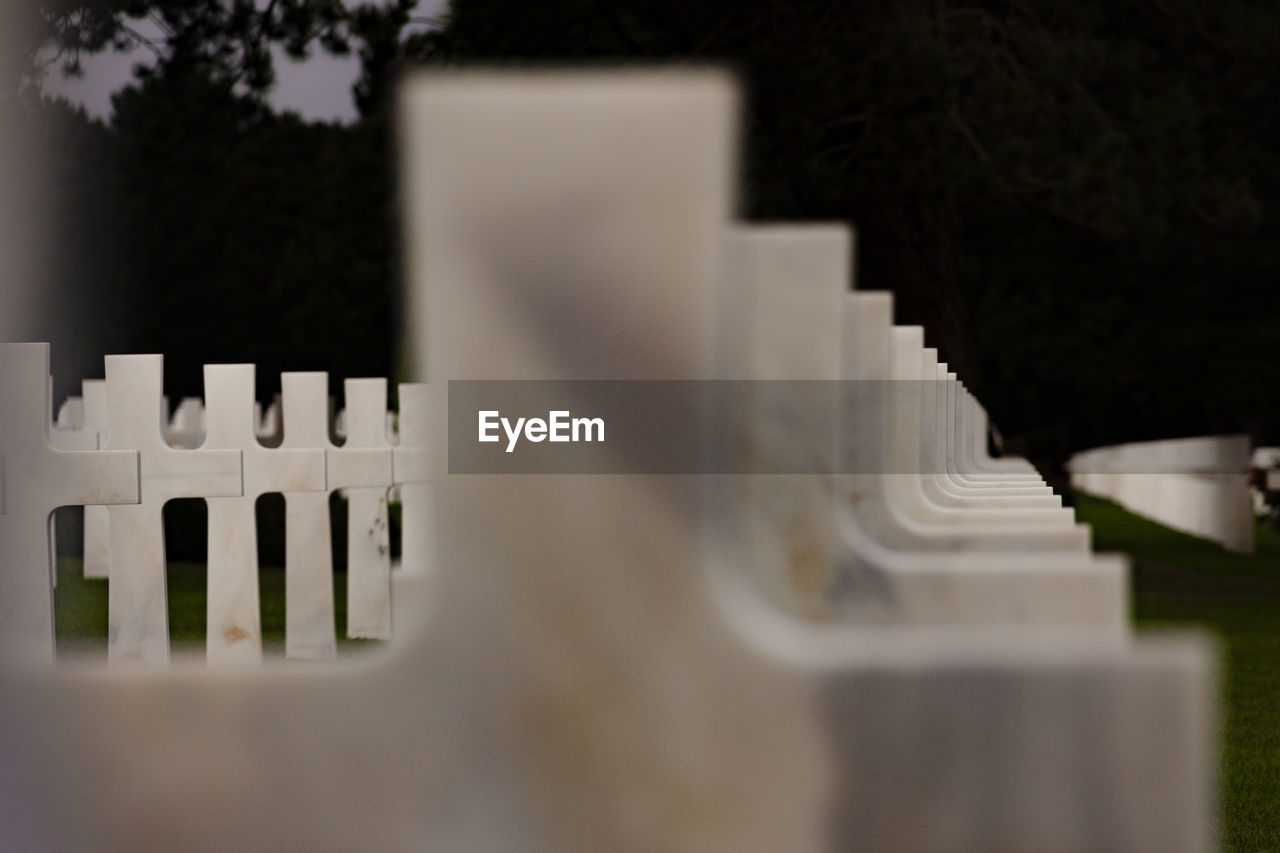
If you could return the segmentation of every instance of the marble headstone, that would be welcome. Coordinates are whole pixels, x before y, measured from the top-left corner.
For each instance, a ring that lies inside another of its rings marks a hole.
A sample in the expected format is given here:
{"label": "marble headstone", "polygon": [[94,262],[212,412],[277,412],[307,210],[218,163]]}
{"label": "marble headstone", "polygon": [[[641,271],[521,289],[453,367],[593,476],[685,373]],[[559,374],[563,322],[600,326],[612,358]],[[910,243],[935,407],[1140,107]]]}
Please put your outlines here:
{"label": "marble headstone", "polygon": [[187,450],[171,448],[163,438],[162,408],[163,357],[159,355],[110,355],[105,359],[108,406],[107,448],[137,451],[141,478],[141,502],[135,506],[113,506],[110,511],[110,565],[108,593],[108,661],[113,664],[167,665],[170,658],[168,628],[165,546],[162,515],[164,504],[173,498],[239,496],[243,494],[241,453],[239,449]]}
{"label": "marble headstone", "polygon": [[325,449],[264,448],[258,440],[254,412],[255,367],[250,364],[233,365],[206,365],[204,369],[206,401],[206,449],[240,450],[244,461],[243,495],[230,497],[208,497],[208,590],[206,656],[210,665],[231,665],[260,662],[262,651],[255,503],[260,495],[279,491],[288,495],[301,492],[325,493]]}
{"label": "marble headstone", "polygon": [[139,498],[138,453],[91,450],[62,451],[50,444],[49,344],[45,343],[0,344],[0,456],[4,457],[0,473],[3,512],[0,516],[0,655],[7,661],[28,664],[51,663],[54,657],[53,580],[51,521],[54,508],[67,505],[136,503]]}
{"label": "marble headstone", "polygon": [[[354,476],[346,476],[354,470],[345,461],[340,465],[343,472],[332,485],[341,485],[348,499],[347,625],[347,636],[354,638],[390,639],[392,627],[388,490],[392,483],[391,463],[392,453],[386,430],[387,381],[381,378],[345,379],[346,440],[341,449],[330,449],[330,459],[348,450],[353,452],[370,451],[371,467]],[[376,474],[377,484],[367,485],[373,477],[360,479],[369,474]]]}
{"label": "marble headstone", "polygon": [[[327,659],[336,656],[336,630],[328,482],[325,490],[285,491],[286,656],[290,658]],[[328,376],[326,372],[285,372],[281,376],[282,449],[329,451]]]}

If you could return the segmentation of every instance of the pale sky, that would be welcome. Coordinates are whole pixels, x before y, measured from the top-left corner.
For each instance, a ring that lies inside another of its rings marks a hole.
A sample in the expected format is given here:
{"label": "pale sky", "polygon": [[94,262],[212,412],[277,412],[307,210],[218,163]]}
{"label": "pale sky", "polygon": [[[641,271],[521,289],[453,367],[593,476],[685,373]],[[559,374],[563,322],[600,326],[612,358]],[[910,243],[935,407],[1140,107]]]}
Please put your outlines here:
{"label": "pale sky", "polygon": [[[278,110],[292,109],[307,119],[348,122],[356,119],[357,113],[350,89],[359,73],[359,60],[354,55],[342,58],[330,57],[314,46],[311,58],[301,63],[291,62],[280,48],[274,49],[276,84],[267,99]],[[109,52],[83,57],[84,77],[66,80],[57,69],[51,71],[45,83],[46,91],[64,96],[86,108],[91,115],[106,119],[111,113],[110,95],[130,82],[134,65],[147,59],[148,53],[143,49],[129,54]],[[420,0],[415,17],[435,18],[442,15],[448,0]],[[143,21],[138,28],[145,31],[148,25]]]}

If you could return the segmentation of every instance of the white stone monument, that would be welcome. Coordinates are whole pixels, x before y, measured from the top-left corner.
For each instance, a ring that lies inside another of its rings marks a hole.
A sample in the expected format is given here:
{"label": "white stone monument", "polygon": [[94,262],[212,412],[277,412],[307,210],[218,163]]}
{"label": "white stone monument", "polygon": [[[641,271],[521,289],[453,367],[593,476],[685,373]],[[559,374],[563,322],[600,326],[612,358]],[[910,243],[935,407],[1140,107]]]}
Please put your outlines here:
{"label": "white stone monument", "polygon": [[[329,500],[329,490],[285,491],[286,657],[304,659],[328,659],[336,656],[336,630]],[[328,456],[330,449],[329,428],[328,374],[324,372],[287,372],[282,374],[282,449],[299,450],[319,449]]]}
{"label": "white stone monument", "polygon": [[[69,397],[60,409],[56,424],[59,428],[51,433],[51,442],[57,449],[97,449],[105,445],[106,393],[105,380],[83,380],[81,397]],[[109,511],[104,505],[85,505],[83,509],[82,537],[83,571],[86,578],[107,578],[109,562]]]}
{"label": "white stone monument", "polygon": [[[721,279],[726,296],[720,322],[722,371],[727,378],[762,381],[741,387],[741,409],[729,413],[746,476],[724,480],[735,521],[732,535],[741,545],[743,558],[757,569],[757,579],[780,606],[814,618],[826,612],[838,557],[834,518],[835,480],[838,458],[842,317],[838,307],[852,265],[850,230],[841,224],[778,224],[734,226],[724,239]],[[791,472],[808,468],[823,472],[826,476]]]}
{"label": "white stone monument", "polygon": [[845,464],[856,476],[847,486],[853,499],[851,521],[882,546],[898,552],[990,552],[1049,551],[1082,555],[1088,552],[1089,532],[1083,525],[1073,525],[1070,513],[1054,509],[1016,512],[939,505],[930,500],[922,485],[921,454],[922,384],[920,380],[920,337],[918,328],[891,328],[892,300],[888,294],[854,293],[846,297],[846,376],[860,392],[844,432],[852,458]]}
{"label": "white stone monument", "polygon": [[[695,850],[1205,848],[1208,832],[1205,670],[1195,646],[1146,644],[1137,650],[1051,634],[1035,641],[961,639],[945,633],[911,635],[808,626],[760,597],[738,569],[707,558],[701,480],[668,476],[471,476],[447,474],[444,436],[435,433],[442,599],[435,626],[453,647],[474,651],[489,703],[516,710],[486,738],[484,785],[506,792],[513,820],[497,843],[570,850],[629,849]],[[721,78],[666,74],[630,77],[438,77],[422,81],[405,99],[412,278],[428,291],[413,315],[430,329],[418,351],[418,370],[429,369],[441,429],[448,382],[472,379],[715,377],[716,260],[729,210],[732,93]],[[480,838],[478,822],[452,831],[464,843]],[[1140,735],[1153,717],[1171,725]],[[452,608],[450,600],[469,601],[471,613]]]}
{"label": "white stone monument", "polygon": [[[53,423],[54,433],[75,434],[83,432],[85,428],[84,402],[81,396],[68,396],[60,405]],[[54,377],[50,377],[51,383]],[[98,449],[95,447],[87,449]]]}
{"label": "white stone monument", "polygon": [[407,572],[429,574],[434,571],[434,494],[429,475],[429,389],[425,383],[399,383],[398,441],[393,453],[393,482],[399,491],[403,517],[411,519],[413,523],[402,527],[400,569]]}
{"label": "white stone monument", "polygon": [[887,487],[913,475],[899,473],[882,461],[889,458],[887,437],[890,390],[875,379],[888,374],[892,305],[889,294],[856,292],[846,297],[846,370],[858,393],[853,397],[842,432],[847,437],[850,475],[846,485],[850,499],[840,520],[847,544],[859,557],[847,566],[848,607],[859,619],[925,626],[1090,625],[1100,636],[1123,637],[1127,623],[1127,566],[1121,558],[1091,556],[1086,549],[1044,549],[1046,537],[1025,535],[1023,548],[1012,546],[1003,533],[993,540],[990,526],[926,527],[895,503],[896,493]]}
{"label": "white stone monument", "polygon": [[895,503],[903,513],[933,528],[947,528],[959,525],[976,532],[987,530],[993,534],[982,544],[986,550],[1013,549],[1088,550],[1088,530],[1082,525],[1075,525],[1072,512],[1059,506],[1004,507],[978,506],[943,492],[932,475],[933,407],[926,404],[935,397],[936,357],[929,362],[934,365],[926,374],[922,331],[921,327],[893,327],[890,340],[890,423],[889,458],[895,474],[887,480]]}
{"label": "white stone monument", "polygon": [[21,680],[0,672],[0,775],[7,828],[31,849],[135,848],[140,837],[157,849],[218,850],[268,847],[440,851],[506,849],[574,851],[1070,850],[1203,851],[1211,846],[1212,684],[1204,648],[1172,637],[1127,648],[1060,640],[958,639],[950,632],[884,632],[808,624],[774,607],[735,569],[709,557],[701,478],[639,474],[534,477],[450,475],[444,404],[451,378],[713,378],[719,250],[732,195],[735,89],[720,75],[653,68],[632,74],[433,76],[412,80],[402,101],[411,333],[419,379],[432,370],[432,477],[439,491],[440,582],[426,626],[364,668],[321,664],[298,671],[184,672],[174,679],[125,674]]}
{"label": "white stone monument", "polygon": [[[254,413],[255,367],[250,364],[204,366],[206,402],[206,449],[240,450],[244,462],[243,495],[230,497],[208,497],[208,590],[206,655],[210,665],[255,664],[262,659],[255,501],[264,493],[282,492],[287,496],[313,492],[327,497],[324,447],[267,449],[258,442]],[[311,534],[314,525],[306,524],[306,531]]]}
{"label": "white stone monument", "polygon": [[953,473],[954,467],[950,458],[951,446],[948,440],[949,422],[952,417],[949,386],[953,384],[954,374],[949,374],[945,363],[938,363],[936,349],[924,348],[922,364],[922,380],[924,384],[924,443],[921,463],[923,472],[934,484],[938,494],[945,496],[944,500],[959,501],[959,505],[992,508],[1062,508],[1062,500],[1047,484],[1033,484],[996,480],[972,480]]}
{"label": "white stone monument", "polygon": [[1126,508],[1172,528],[1220,542],[1228,550],[1244,553],[1253,552],[1253,513],[1248,482],[1250,447],[1248,435],[1172,439],[1121,444],[1077,453],[1067,463],[1073,487],[1115,501]]}
{"label": "white stone monument", "polygon": [[[72,395],[64,400],[48,430],[48,442],[55,450],[74,451],[97,450],[99,446],[96,431],[86,428],[84,420],[84,406],[82,398]],[[56,526],[57,518],[56,514],[49,518],[50,566],[53,567],[51,576],[53,587],[57,588],[57,544],[58,538]],[[54,379],[49,376],[49,397],[53,398]]]}
{"label": "white stone monument", "polygon": [[166,423],[164,430],[165,440],[170,446],[185,449],[194,449],[200,447],[204,441],[205,419],[203,399],[196,397],[183,397]]}
{"label": "white stone monument", "polygon": [[[108,578],[110,559],[109,510],[104,506],[91,506],[84,508],[83,535],[83,569],[85,578],[104,579]],[[105,380],[84,380],[81,384],[86,427],[96,429],[100,448],[107,445],[107,392]]]}
{"label": "white stone monument", "polygon": [[1257,474],[1258,478],[1254,483],[1252,489],[1253,507],[1256,515],[1266,515],[1269,509],[1266,503],[1266,492],[1280,490],[1280,447],[1255,447],[1251,455],[1250,466]]}
{"label": "white stone monument", "polygon": [[0,518],[0,655],[6,660],[30,664],[51,663],[54,657],[52,512],[65,505],[135,503],[139,500],[138,453],[90,450],[62,451],[50,445],[49,346],[46,342],[25,344],[0,344],[0,457],[0,489],[3,493]]}
{"label": "white stone monument", "polygon": [[277,447],[281,444],[283,426],[280,414],[281,400],[280,395],[276,395],[270,405],[263,411],[259,402],[254,400],[254,412],[255,434],[261,445],[265,447]]}
{"label": "white stone monument", "polygon": [[[732,427],[733,445],[747,450],[750,466],[817,462],[820,474],[754,474],[728,481],[736,514],[732,538],[741,551],[737,561],[754,568],[756,577],[777,604],[809,618],[854,620],[860,624],[971,627],[1083,626],[1103,637],[1124,638],[1127,624],[1127,585],[1123,559],[1091,557],[1085,550],[1049,555],[1033,535],[1005,539],[995,551],[972,531],[960,530],[964,537],[921,542],[881,529],[898,519],[884,516],[886,477],[929,477],[922,465],[914,474],[888,474],[884,441],[890,304],[886,294],[846,294],[852,263],[849,230],[837,225],[736,226],[729,235],[721,278],[730,308],[721,326],[729,337],[721,353],[735,376],[762,378],[758,398],[749,400]],[[1018,509],[1019,500],[1044,509],[1041,489],[1011,488],[1001,501],[1007,510]],[[840,437],[860,443],[858,455],[848,459],[858,472],[846,477],[840,467]],[[848,411],[839,411],[840,390],[832,378],[841,376],[848,357]],[[952,494],[953,501],[991,502],[995,482],[979,496]],[[861,316],[845,315],[840,308],[870,302]],[[780,382],[801,386],[790,395],[769,390]],[[1007,520],[1019,530],[1018,513],[1009,511]],[[855,495],[856,511],[849,512],[847,495]]]}
{"label": "white stone monument", "polygon": [[388,490],[392,483],[392,452],[386,429],[386,378],[345,379],[345,444],[329,450],[330,487],[342,487],[348,502],[347,635],[353,638],[390,639],[392,627]]}
{"label": "white stone monument", "polygon": [[108,659],[111,664],[168,664],[169,658],[166,568],[162,512],[169,499],[196,497],[227,497],[243,495],[241,456],[239,449],[181,450],[168,446],[162,434],[162,404],[163,360],[162,355],[112,355],[105,358],[108,407],[107,448],[138,451],[141,479],[141,501],[137,506],[110,507],[110,550],[108,632]]}

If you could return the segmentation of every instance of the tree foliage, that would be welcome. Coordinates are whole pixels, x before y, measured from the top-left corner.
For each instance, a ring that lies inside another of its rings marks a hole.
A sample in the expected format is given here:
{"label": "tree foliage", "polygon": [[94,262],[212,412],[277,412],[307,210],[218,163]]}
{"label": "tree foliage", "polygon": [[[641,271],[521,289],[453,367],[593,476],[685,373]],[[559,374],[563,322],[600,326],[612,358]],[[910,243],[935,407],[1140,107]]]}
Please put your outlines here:
{"label": "tree foliage", "polygon": [[151,61],[138,67],[139,76],[182,74],[192,68],[199,68],[223,85],[242,86],[247,93],[263,93],[275,80],[270,46],[280,44],[291,58],[304,59],[317,43],[331,53],[341,55],[350,51],[345,26],[348,13],[340,0],[266,0],[265,4],[249,0],[41,0],[38,7],[40,26],[36,36],[37,47],[54,49],[40,59],[38,71],[56,67],[65,73],[80,74],[82,55],[109,49],[124,51],[145,47]]}
{"label": "tree foliage", "polygon": [[[42,56],[73,64],[80,54],[137,42],[136,21],[163,22],[155,63],[116,103],[116,117],[95,142],[109,150],[134,250],[115,264],[143,311],[134,339],[273,365],[352,324],[373,337],[394,312],[394,228],[386,113],[397,72],[410,64],[550,64],[629,61],[728,62],[744,75],[746,139],[744,216],[760,219],[842,219],[858,226],[858,286],[896,292],[899,322],[923,324],[942,355],[985,398],[1006,435],[1024,436],[1033,452],[1059,457],[1075,447],[1126,439],[1244,429],[1260,440],[1280,440],[1280,293],[1275,286],[1280,190],[1280,122],[1272,106],[1280,86],[1280,7],[1241,0],[1102,0],[1048,6],[1024,0],[951,0],[902,3],[756,0],[456,1],[436,28],[411,0],[346,7],[332,0],[43,0]],[[307,124],[267,110],[273,44],[292,53],[353,51],[363,68],[353,90],[363,119],[352,127]],[[324,350],[335,372],[368,365],[354,341]],[[201,329],[164,337],[192,317],[208,321]]]}
{"label": "tree foliage", "polygon": [[453,61],[530,62],[643,57],[732,62],[747,78],[749,216],[756,218],[838,218],[857,223],[860,287],[895,291],[899,322],[919,322],[964,380],[979,389],[1007,434],[1027,434],[1034,452],[1060,457],[1074,447],[1107,441],[1243,429],[1260,438],[1280,433],[1280,377],[1271,354],[1280,338],[1280,299],[1273,284],[1279,138],[1271,104],[1280,82],[1272,58],[1280,47],[1280,10],[1265,3],[1138,0],[1052,5],[1017,0],[895,4],[752,0],[683,4],[668,0],[625,0],[619,3],[562,2],[515,10],[494,0],[458,0],[442,52]]}

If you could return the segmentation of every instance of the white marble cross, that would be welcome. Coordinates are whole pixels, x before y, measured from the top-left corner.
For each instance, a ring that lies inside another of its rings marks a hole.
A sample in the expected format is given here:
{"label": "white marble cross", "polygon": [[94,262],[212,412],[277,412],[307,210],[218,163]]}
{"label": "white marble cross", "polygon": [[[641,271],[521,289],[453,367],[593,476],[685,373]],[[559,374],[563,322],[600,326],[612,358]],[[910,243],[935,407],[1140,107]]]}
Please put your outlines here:
{"label": "white marble cross", "polygon": [[393,480],[400,493],[402,521],[400,566],[403,571],[414,573],[430,573],[432,566],[434,543],[434,488],[430,485],[428,451],[429,447],[429,387],[424,383],[400,383],[399,388],[398,443],[393,452]]}
{"label": "white marble cross", "polygon": [[205,414],[202,400],[197,397],[184,397],[165,423],[164,432],[165,441],[171,446],[186,449],[194,449],[200,447],[204,439]]}
{"label": "white marble cross", "polygon": [[108,663],[168,664],[169,650],[165,552],[162,513],[165,502],[174,498],[239,496],[243,493],[241,455],[238,449],[182,450],[169,447],[162,435],[163,356],[159,355],[117,355],[105,357],[108,404],[107,446],[112,449],[126,449],[139,451],[141,476],[141,504],[110,509],[110,543],[111,561],[108,604]]}
{"label": "white marble cross", "polygon": [[[84,508],[83,534],[83,570],[85,578],[106,579],[109,573],[110,554],[109,539],[109,510],[104,506],[89,505]],[[96,430],[100,447],[106,447],[107,393],[105,380],[84,380],[81,385],[86,429]]]}
{"label": "white marble cross", "polygon": [[205,450],[240,450],[244,457],[243,495],[231,497],[208,497],[208,587],[206,655],[210,666],[261,662],[261,632],[255,504],[260,495],[273,492],[325,494],[325,449],[264,448],[257,439],[254,412],[255,367],[251,364],[205,365]]}
{"label": "white marble cross", "polygon": [[1226,549],[1249,554],[1253,549],[1254,522],[1248,485],[1250,443],[1247,435],[1224,435],[1137,442],[1099,448],[1075,454],[1067,463],[1074,488],[1099,494],[1164,525],[1220,542]]}
{"label": "white marble cross", "polygon": [[[491,685],[473,707],[496,708],[493,729],[471,740],[483,754],[476,789],[511,791],[507,813],[535,818],[504,823],[511,846],[590,851],[604,846],[670,850],[1003,849],[1123,847],[1127,837],[1195,850],[1204,828],[1198,660],[1157,649],[1136,653],[1078,632],[1076,643],[957,640],[954,632],[817,627],[792,618],[707,548],[710,512],[696,500],[706,477],[450,475],[446,436],[433,434],[442,597],[432,630],[485,674],[467,683]],[[733,171],[725,134],[735,95],[713,79],[666,73],[613,78],[560,75],[425,76],[404,95],[410,280],[414,282],[417,370],[433,384],[433,424],[445,421],[449,382],[486,379],[715,378],[716,329],[737,294],[715,292]],[[1191,712],[1148,740],[1126,738],[1141,709]],[[840,313],[841,275],[825,293],[826,312],[803,329],[827,328]],[[903,424],[918,434],[922,411],[918,395]],[[777,301],[789,313],[813,302],[806,295]],[[917,438],[912,462],[896,469],[913,478],[920,468]],[[796,336],[795,322],[760,329]],[[820,342],[839,353],[837,328]]]}
{"label": "white marble cross", "polygon": [[[84,402],[81,396],[68,396],[59,407],[53,426],[55,433],[63,433],[69,435],[79,434],[85,431]],[[98,449],[95,447],[87,449]]]}
{"label": "white marble cross", "polygon": [[[51,424],[48,433],[49,444],[56,450],[67,451],[86,451],[97,450],[99,446],[98,436],[95,430],[86,428],[84,416],[84,403],[81,397],[69,396],[58,409],[57,416]],[[57,533],[56,524],[57,518],[55,513],[49,520],[50,564],[53,568],[52,575],[53,588],[57,588]],[[54,378],[49,376],[50,397],[52,397]]]}
{"label": "white marble cross", "polygon": [[[725,237],[721,284],[738,316],[728,318],[722,327],[729,333],[724,352],[732,378],[767,381],[749,385],[734,429],[742,432],[744,455],[784,471],[797,470],[796,463],[811,465],[824,474],[753,474],[730,480],[737,529],[732,539],[742,547],[739,563],[754,567],[756,578],[781,606],[811,617],[821,612],[835,562],[833,510],[840,386],[842,315],[838,309],[851,269],[852,238],[849,227],[832,222],[734,226]],[[795,380],[815,380],[800,404],[766,389],[800,386]]]}
{"label": "white marble cross", "polygon": [[[64,450],[83,449],[97,449],[105,445],[106,389],[104,380],[83,380],[81,397],[69,397],[60,409],[57,424],[61,428],[51,433],[51,442],[56,448]],[[85,578],[104,579],[108,577],[109,557],[109,511],[105,505],[85,505],[83,509],[82,537],[83,543],[83,572]]]}
{"label": "white marble cross", "polygon": [[[600,850],[760,853],[831,850],[1153,850],[1182,853],[1212,849],[1213,687],[1208,656],[1197,643],[1143,637],[1124,649],[1056,641],[964,643],[945,630],[885,632],[806,624],[768,607],[708,566],[700,478],[663,476],[473,476],[449,474],[447,432],[432,429],[432,478],[439,492],[440,592],[424,630],[405,636],[411,647],[362,668],[321,665],[274,676],[254,672],[170,678],[1,678],[5,801],[32,849],[136,847],[139,825],[155,849]],[[408,293],[414,302],[406,326],[420,378],[431,368],[433,427],[444,422],[449,379],[710,377],[718,312],[713,271],[733,192],[733,105],[744,99],[721,79],[665,67],[641,73],[426,75],[402,87]]]}
{"label": "white marble cross", "polygon": [[329,488],[343,488],[348,500],[347,636],[354,638],[391,639],[390,541],[387,504],[388,490],[392,483],[392,449],[386,432],[386,378],[344,380],[346,439],[344,445],[327,450]]}
{"label": "white marble cross", "polygon": [[936,349],[927,347],[922,350],[920,377],[922,410],[920,460],[923,486],[937,505],[977,508],[1003,508],[1052,509],[1062,516],[1069,516],[1071,511],[1062,509],[1061,498],[1046,484],[1035,485],[990,483],[981,485],[957,481],[951,477],[946,457],[947,381],[946,364],[938,362]]}
{"label": "white marble cross", "polygon": [[[329,501],[329,492],[309,490],[285,491],[285,584],[286,658],[325,659],[336,656],[336,631]],[[287,372],[282,374],[281,416],[283,431],[282,450],[317,450],[327,457],[330,446],[328,426],[329,417],[328,378],[326,372]]]}
{"label": "white marble cross", "polygon": [[254,401],[254,419],[256,436],[264,447],[278,447],[282,436],[282,425],[280,415],[280,398],[278,394],[264,411],[258,401]]}
{"label": "white marble cross", "polygon": [[0,656],[19,662],[51,662],[54,654],[51,546],[51,513],[59,506],[95,503],[132,504],[139,500],[138,454],[129,452],[61,451],[50,445],[49,344],[0,344],[0,453],[4,458],[0,487],[4,512],[0,519]]}
{"label": "white marble cross", "polygon": [[[513,815],[533,809],[532,837],[513,824],[494,846],[574,850],[619,847],[677,850],[819,850],[814,824],[791,802],[824,796],[813,772],[822,748],[798,720],[806,714],[805,690],[723,633],[725,623],[709,614],[699,476],[613,476],[440,476],[437,497],[441,591],[468,603],[469,614],[442,601],[432,629],[452,648],[466,649],[502,708],[521,709],[519,726],[475,739],[485,752],[476,785],[511,791]],[[732,93],[720,76],[637,75],[609,81],[570,77],[435,80],[411,91],[406,169],[420,377],[430,370],[433,427],[447,416],[449,380],[712,379],[717,307],[713,286],[730,205]],[[433,429],[433,474],[447,473],[446,437]],[[676,799],[709,810],[691,826]],[[777,812],[778,790],[787,792],[788,806]]]}

